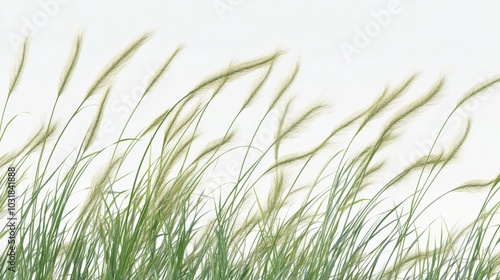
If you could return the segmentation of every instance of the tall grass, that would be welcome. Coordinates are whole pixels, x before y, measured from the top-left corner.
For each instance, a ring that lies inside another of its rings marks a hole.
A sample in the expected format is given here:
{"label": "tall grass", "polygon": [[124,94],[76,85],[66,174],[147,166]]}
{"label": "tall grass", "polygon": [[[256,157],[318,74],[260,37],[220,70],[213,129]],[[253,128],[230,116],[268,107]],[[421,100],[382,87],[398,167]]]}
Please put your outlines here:
{"label": "tall grass", "polygon": [[[8,271],[6,261],[2,262],[1,279],[496,279],[500,279],[499,226],[495,222],[500,205],[497,194],[500,177],[468,182],[429,200],[428,192],[438,176],[457,156],[472,129],[470,120],[447,151],[433,146],[429,154],[411,163],[394,177],[377,185],[373,180],[381,173],[388,162],[379,158],[383,150],[401,141],[401,130],[441,95],[446,82],[443,77],[408,105],[399,102],[419,77],[413,74],[396,87],[389,87],[369,106],[341,121],[333,122],[325,138],[295,153],[283,152],[283,148],[292,138],[301,134],[328,106],[322,103],[312,103],[295,116],[291,112],[296,104],[289,92],[299,72],[299,64],[277,89],[261,116],[249,142],[242,146],[235,143],[238,133],[238,121],[245,112],[259,111],[254,107],[282,54],[278,52],[255,60],[233,65],[203,80],[133,136],[127,136],[126,132],[144,101],[158,84],[182,50],[176,48],[152,77],[114,142],[103,148],[92,148],[103,120],[114,79],[151,36],[147,33],[133,42],[107,64],[88,89],[84,97],[68,119],[57,119],[60,98],[65,95],[77,69],[83,44],[83,35],[78,35],[61,77],[49,118],[32,139],[0,158],[1,169],[16,166],[19,187],[23,191],[18,195],[17,260],[15,273]],[[460,230],[449,229],[445,224],[437,231],[416,226],[430,207],[452,192],[485,192],[485,199],[474,221]],[[223,89],[240,78],[255,73],[260,75],[246,97],[221,137],[206,145],[200,133],[208,110],[217,99],[224,98]],[[84,110],[100,94],[100,99],[85,136],[80,139],[75,158],[64,162],[55,162],[54,154],[61,153],[61,143]],[[28,57],[29,41],[25,40],[9,86],[0,123],[1,141],[5,138],[15,118],[4,115],[11,96],[16,94]],[[205,187],[219,161],[236,150],[242,151],[234,181],[209,189]],[[270,115],[279,106],[281,114],[273,142],[263,150],[255,146],[257,135]],[[499,81],[498,77],[479,85],[463,95],[442,127],[435,144],[455,111]],[[360,149],[354,148],[372,122],[385,121],[378,135]],[[70,201],[89,175],[93,178],[84,201],[77,208]],[[412,191],[403,199],[392,198],[392,206],[384,206],[391,189],[403,185]],[[2,221],[7,219],[6,193],[2,193]],[[7,171],[1,174],[1,184],[6,185]],[[1,232],[2,240],[8,236],[8,228]]]}

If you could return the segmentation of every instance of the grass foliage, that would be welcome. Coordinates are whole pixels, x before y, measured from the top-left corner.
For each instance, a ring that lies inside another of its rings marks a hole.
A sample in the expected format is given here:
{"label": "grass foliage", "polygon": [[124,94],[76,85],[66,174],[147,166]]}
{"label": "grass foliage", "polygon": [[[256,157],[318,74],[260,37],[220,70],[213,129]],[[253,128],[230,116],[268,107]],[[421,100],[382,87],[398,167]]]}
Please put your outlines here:
{"label": "grass foliage", "polygon": [[[193,279],[500,279],[499,227],[495,220],[500,204],[496,199],[500,176],[484,181],[472,181],[448,191],[430,203],[426,196],[436,178],[457,155],[465,142],[470,131],[470,121],[447,150],[439,151],[433,147],[429,154],[411,163],[394,177],[373,188],[373,179],[382,172],[387,162],[379,158],[380,153],[398,141],[402,128],[440,96],[446,79],[441,79],[411,103],[402,106],[399,101],[419,77],[413,75],[394,88],[389,87],[368,107],[343,120],[333,122],[324,139],[295,153],[281,152],[286,142],[297,136],[327,108],[323,103],[312,103],[293,117],[294,99],[288,94],[299,72],[298,65],[276,90],[263,114],[256,119],[258,125],[246,146],[235,145],[239,117],[253,108],[282,53],[278,52],[255,60],[232,65],[202,81],[133,137],[127,135],[126,131],[146,97],[153,90],[183,49],[175,49],[153,76],[115,141],[102,149],[92,149],[102,122],[115,77],[151,36],[146,34],[133,42],[107,64],[88,89],[80,103],[67,120],[56,119],[59,101],[65,94],[77,68],[83,44],[83,35],[78,35],[60,79],[50,116],[33,138],[0,158],[1,169],[16,165],[20,192],[18,197],[17,268],[15,275],[7,271],[7,263],[3,261],[0,279]],[[440,232],[416,225],[426,210],[450,193],[482,191],[486,197],[476,219],[462,229],[450,229],[443,223]],[[230,83],[253,72],[260,75],[239,108],[231,123],[220,137],[198,149],[202,122],[208,109]],[[52,169],[55,153],[61,153],[61,142],[85,107],[96,98],[99,102],[85,137],[81,139],[75,158],[67,169],[62,162]],[[223,191],[202,189],[219,160],[235,150],[243,151],[234,181],[218,187]],[[4,115],[11,96],[15,95],[28,59],[29,40],[25,40],[11,78],[0,123],[1,137],[5,138],[14,119]],[[273,143],[252,157],[256,136],[271,112],[279,107],[281,115]],[[382,119],[385,123],[378,135],[361,149],[354,149],[354,145],[372,122]],[[464,104],[500,81],[492,79],[470,90],[460,99],[450,117]],[[83,203],[75,207],[70,202],[75,190],[88,175],[93,178]],[[388,192],[398,184],[411,190],[408,196],[382,208]],[[6,221],[6,193],[2,193],[2,219]],[[133,169],[126,163],[137,150],[143,156],[133,159]],[[322,159],[322,168],[308,169],[309,165]],[[6,186],[7,172],[2,172],[1,184]],[[90,174],[91,166],[99,165],[98,173]],[[129,184],[125,190],[118,189],[122,182]],[[1,232],[3,241],[9,232],[5,229]],[[311,173],[315,179],[304,181]]]}

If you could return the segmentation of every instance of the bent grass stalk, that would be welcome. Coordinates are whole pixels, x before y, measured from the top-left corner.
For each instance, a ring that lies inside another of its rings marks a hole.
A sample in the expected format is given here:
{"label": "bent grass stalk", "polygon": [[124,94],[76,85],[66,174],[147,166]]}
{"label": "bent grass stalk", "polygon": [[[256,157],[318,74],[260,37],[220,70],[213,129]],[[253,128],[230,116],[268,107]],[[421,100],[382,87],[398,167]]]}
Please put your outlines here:
{"label": "bent grass stalk", "polygon": [[[486,279],[500,278],[500,252],[497,247],[500,229],[496,221],[500,205],[497,194],[500,177],[467,182],[427,202],[424,198],[440,173],[456,158],[471,131],[471,120],[448,151],[434,152],[436,139],[428,155],[419,158],[389,180],[380,185],[372,180],[385,169],[389,159],[378,160],[384,149],[398,140],[403,127],[441,95],[446,81],[443,77],[423,95],[404,107],[396,102],[412,87],[419,75],[412,75],[395,88],[388,86],[370,106],[335,124],[324,139],[294,153],[282,151],[283,143],[291,142],[322,114],[327,105],[321,102],[302,107],[297,117],[289,117],[296,104],[288,93],[300,71],[298,65],[276,90],[246,145],[235,145],[233,140],[239,138],[238,123],[243,111],[250,110],[265,90],[281,52],[251,61],[231,65],[197,84],[141,131],[126,137],[127,128],[146,98],[158,98],[151,93],[177,57],[181,48],[174,50],[151,79],[143,94],[129,115],[116,140],[101,148],[94,148],[114,79],[151,35],[145,34],[137,39],[107,65],[97,77],[69,119],[57,119],[59,97],[67,93],[83,47],[83,35],[78,35],[63,71],[49,119],[38,131],[37,136],[0,157],[0,169],[14,164],[19,171],[18,183],[28,187],[20,193],[16,274],[8,273],[6,262],[2,262],[1,279],[375,279]],[[437,235],[431,227],[419,228],[415,225],[431,206],[438,203],[446,196],[458,192],[486,192],[485,200],[475,219],[466,227],[450,230],[444,220]],[[225,97],[224,87],[252,73],[260,75],[221,136],[197,151],[196,146],[202,142],[200,131],[214,100]],[[83,114],[89,100],[106,87],[92,121],[76,150],[76,156],[65,171],[64,162],[53,164],[55,153],[62,152],[59,143],[77,115]],[[0,124],[0,142],[14,123],[15,115],[3,126],[10,96],[19,85],[28,56],[28,39],[24,43],[7,92]],[[242,150],[235,178],[212,189],[205,189],[218,162]],[[263,148],[255,146],[256,138],[272,111],[284,107],[273,142]],[[378,137],[359,151],[353,148],[372,121],[386,119]],[[492,79],[466,92],[442,126],[438,138],[456,110],[488,88],[498,83],[500,79]],[[404,199],[395,199],[389,208],[381,207],[389,190],[402,185],[416,186]],[[81,205],[70,205],[71,198],[86,176],[92,176],[86,199]],[[6,217],[6,194],[2,194],[1,217]],[[132,168],[125,163],[137,154],[141,155]],[[400,106],[393,116],[387,116],[388,108]],[[95,165],[101,168],[94,176],[89,172]],[[259,151],[256,158],[249,157],[252,150]],[[8,233],[5,229],[0,232],[3,241]],[[417,182],[412,182],[412,174],[418,174]],[[108,154],[105,164],[98,163]],[[0,181],[6,183],[5,171]],[[330,153],[326,160],[319,156]],[[368,189],[377,188],[370,196]],[[340,133],[352,135],[346,139]]]}

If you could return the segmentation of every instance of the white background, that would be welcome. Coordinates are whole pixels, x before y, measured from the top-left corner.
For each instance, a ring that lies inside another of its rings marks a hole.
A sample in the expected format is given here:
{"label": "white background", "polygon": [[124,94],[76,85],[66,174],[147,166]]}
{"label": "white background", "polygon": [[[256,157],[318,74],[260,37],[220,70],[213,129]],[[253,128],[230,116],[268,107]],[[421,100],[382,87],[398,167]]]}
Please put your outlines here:
{"label": "white background", "polygon": [[[131,41],[149,29],[155,36],[140,51],[117,78],[110,104],[116,109],[107,111],[107,118],[117,123],[122,120],[120,111],[135,88],[141,85],[151,69],[167,58],[176,47],[182,44],[185,48],[139,115],[137,125],[148,122],[207,75],[232,63],[263,56],[279,49],[287,51],[273,75],[275,84],[286,77],[298,60],[301,64],[301,71],[291,91],[303,104],[321,100],[333,104],[329,114],[317,122],[308,130],[307,139],[316,139],[332,128],[344,117],[365,107],[380,93],[386,84],[394,86],[414,72],[421,73],[418,84],[402,102],[406,102],[423,93],[443,74],[448,78],[443,97],[407,127],[408,136],[390,157],[393,171],[419,151],[419,144],[430,139],[433,131],[441,125],[444,115],[469,88],[488,77],[500,74],[500,1],[408,1],[263,1],[259,0],[133,1],[128,0],[112,1],[75,0],[65,1],[0,1],[0,100],[4,100],[18,52],[17,40],[31,30],[31,47],[23,80],[7,113],[10,117],[19,112],[30,112],[21,117],[0,148],[4,153],[27,137],[48,117],[63,67],[77,33],[84,31],[85,37],[81,61],[57,114],[62,118],[75,108],[102,67]],[[465,123],[467,116],[473,116],[473,129],[466,149],[437,186],[438,193],[471,179],[488,179],[496,176],[500,166],[499,92],[493,90],[490,95],[461,112],[446,136],[449,143]],[[469,208],[480,202],[467,194],[445,201],[440,209],[443,216],[455,221],[470,213]],[[252,79],[235,85],[211,116],[213,125],[228,118],[228,106],[245,97]],[[270,90],[260,99],[259,106],[265,106],[273,94]],[[345,55],[346,44],[358,49],[355,54]],[[359,42],[360,33],[367,34],[363,44]],[[76,121],[87,125],[89,120],[81,118]],[[209,136],[212,130],[208,124],[205,130]],[[252,132],[241,129],[245,135]]]}

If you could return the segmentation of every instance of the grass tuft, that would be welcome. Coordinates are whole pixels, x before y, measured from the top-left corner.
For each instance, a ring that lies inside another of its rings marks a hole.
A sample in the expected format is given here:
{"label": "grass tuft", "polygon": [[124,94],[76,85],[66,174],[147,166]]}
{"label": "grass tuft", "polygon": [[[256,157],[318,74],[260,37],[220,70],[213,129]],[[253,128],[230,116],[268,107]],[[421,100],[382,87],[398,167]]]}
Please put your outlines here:
{"label": "grass tuft", "polygon": [[[8,262],[1,262],[0,279],[343,279],[500,279],[500,228],[498,224],[500,174],[488,179],[472,180],[450,189],[437,188],[439,195],[431,197],[429,190],[436,185],[436,178],[455,161],[473,133],[471,118],[444,150],[435,151],[435,145],[452,115],[467,102],[498,83],[499,79],[492,79],[475,87],[464,94],[443,124],[428,154],[414,160],[393,176],[381,179],[395,159],[386,155],[387,148],[404,141],[402,133],[417,121],[416,116],[425,111],[445,93],[446,78],[441,78],[424,93],[408,104],[401,104],[400,99],[413,87],[419,75],[413,74],[395,86],[387,85],[380,95],[368,106],[342,120],[328,120],[324,137],[316,143],[297,142],[329,107],[325,101],[299,105],[288,94],[299,74],[299,63],[274,91],[263,113],[255,108],[256,100],[271,89],[266,86],[283,54],[279,51],[254,60],[232,64],[194,85],[140,131],[133,131],[129,124],[139,120],[135,114],[146,98],[156,99],[153,92],[181,52],[182,47],[176,48],[153,75],[117,137],[107,144],[94,147],[107,107],[114,79],[152,35],[146,34],[135,40],[112,60],[94,80],[82,101],[67,119],[58,117],[59,99],[74,79],[83,44],[83,34],[78,34],[60,79],[50,116],[33,136],[0,157],[0,168],[16,166],[20,188],[16,245],[17,269],[15,274],[7,270]],[[221,134],[210,142],[202,132],[211,110],[216,110],[214,101],[225,98],[226,89],[232,83],[254,73],[258,77],[239,104],[232,104],[237,110]],[[423,218],[446,197],[457,193],[476,193],[482,195],[483,202],[465,225],[430,224]],[[60,146],[76,116],[84,115],[86,101],[106,88],[84,137],[76,139],[76,148],[71,155]],[[12,127],[16,115],[3,122],[10,95],[18,88],[27,60],[29,40],[25,39],[9,86],[0,123],[0,142]],[[272,111],[280,111],[277,128],[269,144],[259,146],[258,137]],[[255,125],[247,142],[241,143],[241,131],[253,126],[241,124],[241,115],[247,111],[252,114]],[[7,218],[7,193],[2,193],[0,217]],[[219,172],[229,160],[232,175],[222,180]],[[380,120],[383,124],[374,136],[372,130]],[[0,231],[2,241],[8,237],[8,228]],[[3,171],[0,180],[5,186],[8,173]],[[64,162],[56,162],[55,155],[63,153]],[[394,188],[400,188],[403,197],[393,195]],[[73,198],[84,198],[77,206],[71,203]],[[371,132],[373,139],[366,141],[366,134]]]}

